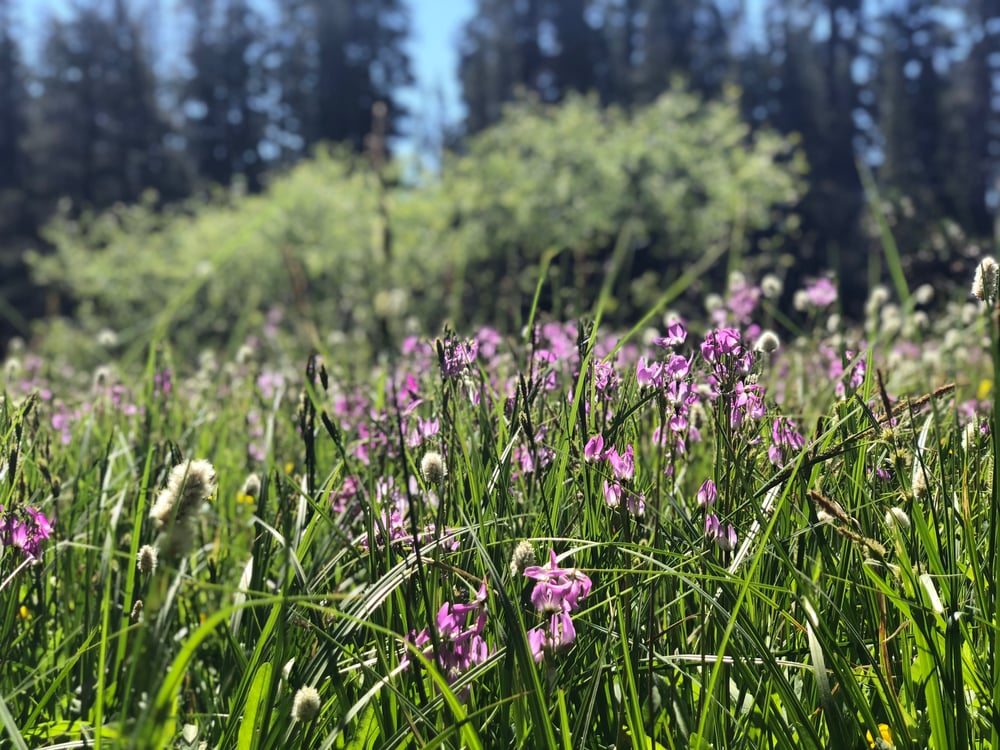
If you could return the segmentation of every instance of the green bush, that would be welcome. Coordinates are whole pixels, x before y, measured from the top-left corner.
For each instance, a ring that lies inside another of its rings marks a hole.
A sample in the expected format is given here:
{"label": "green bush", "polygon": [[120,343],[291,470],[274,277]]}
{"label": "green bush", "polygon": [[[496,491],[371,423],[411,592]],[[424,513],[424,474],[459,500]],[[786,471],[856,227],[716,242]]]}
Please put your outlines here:
{"label": "green bush", "polygon": [[[708,104],[677,90],[630,115],[616,109],[601,109],[595,99],[575,96],[556,108],[524,100],[511,106],[499,125],[471,140],[466,153],[446,158],[440,174],[405,183],[401,164],[390,165],[381,183],[363,160],[339,150],[325,148],[273,181],[263,195],[224,193],[165,212],[157,210],[154,198],[96,216],[61,213],[46,230],[55,252],[28,256],[36,279],[72,301],[73,320],[46,321],[38,331],[54,350],[86,352],[100,329],[111,328],[124,341],[145,341],[151,332],[167,332],[174,345],[188,353],[209,342],[238,345],[247,331],[231,329],[235,320],[251,326],[274,304],[297,311],[294,319],[314,336],[344,331],[360,345],[379,344],[379,337],[408,318],[423,332],[450,318],[461,328],[478,321],[515,326],[534,289],[543,255],[551,251],[559,258],[550,271],[567,291],[545,302],[560,316],[587,310],[615,243],[623,239],[630,245],[624,275],[657,274],[716,248],[740,252],[746,234],[775,226],[778,207],[793,205],[802,187],[803,157],[788,141],[767,130],[753,133],[740,120],[734,96]],[[626,317],[650,301],[618,288],[617,315]]]}

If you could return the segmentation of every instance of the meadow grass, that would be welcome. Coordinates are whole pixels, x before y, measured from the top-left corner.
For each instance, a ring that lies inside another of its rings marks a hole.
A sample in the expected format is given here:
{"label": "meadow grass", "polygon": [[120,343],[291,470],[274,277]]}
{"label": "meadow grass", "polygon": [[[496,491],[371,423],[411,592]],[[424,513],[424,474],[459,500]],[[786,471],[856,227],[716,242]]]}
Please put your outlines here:
{"label": "meadow grass", "polygon": [[451,748],[737,748],[1000,748],[997,648],[1000,566],[992,363],[999,360],[996,312],[907,292],[902,306],[878,289],[857,329],[838,324],[834,287],[820,280],[797,296],[808,326],[779,345],[761,332],[780,316],[767,281],[758,285],[736,274],[705,320],[680,322],[654,313],[627,334],[606,333],[599,325],[609,286],[591,317],[568,323],[530,321],[520,337],[489,330],[405,338],[372,367],[336,349],[307,356],[278,330],[257,331],[231,358],[171,351],[167,327],[148,345],[142,372],[110,366],[92,374],[16,351],[7,359],[0,415],[0,716],[5,746],[20,748]]}

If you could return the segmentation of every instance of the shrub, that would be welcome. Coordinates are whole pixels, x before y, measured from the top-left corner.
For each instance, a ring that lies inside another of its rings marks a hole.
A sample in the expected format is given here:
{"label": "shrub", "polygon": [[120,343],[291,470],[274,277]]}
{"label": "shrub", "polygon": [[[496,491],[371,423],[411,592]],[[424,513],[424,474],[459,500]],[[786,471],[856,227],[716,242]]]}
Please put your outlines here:
{"label": "shrub", "polygon": [[77,217],[64,210],[46,229],[55,253],[28,256],[36,279],[72,300],[73,321],[45,322],[41,331],[60,351],[96,352],[95,335],[109,327],[126,343],[169,331],[170,342],[188,352],[208,342],[239,344],[247,332],[233,321],[255,326],[271,306],[292,307],[307,336],[346,331],[358,345],[376,345],[409,317],[412,329],[434,330],[447,316],[466,325],[487,320],[516,326],[537,282],[541,260],[550,251],[560,258],[550,271],[566,290],[545,301],[560,316],[585,310],[617,242],[628,241],[623,278],[644,272],[655,276],[632,290],[619,287],[617,314],[622,319],[651,301],[634,289],[656,290],[667,270],[713,249],[741,251],[745,235],[775,225],[775,208],[796,202],[805,163],[789,142],[769,131],[752,132],[740,121],[734,94],[709,104],[676,90],[632,114],[600,107],[594,98],[572,97],[558,107],[523,101],[511,105],[499,125],[470,140],[467,153],[447,157],[440,174],[406,182],[399,179],[402,165],[392,164],[380,182],[362,160],[338,149],[323,149],[273,181],[262,195],[222,194],[159,213],[153,195],[138,205]]}

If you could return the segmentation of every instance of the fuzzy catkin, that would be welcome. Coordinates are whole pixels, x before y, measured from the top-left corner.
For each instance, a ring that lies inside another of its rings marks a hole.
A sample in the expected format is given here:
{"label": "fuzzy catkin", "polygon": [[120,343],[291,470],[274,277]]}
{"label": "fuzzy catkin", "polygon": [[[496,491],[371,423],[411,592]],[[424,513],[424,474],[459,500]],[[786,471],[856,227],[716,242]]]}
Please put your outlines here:
{"label": "fuzzy catkin", "polygon": [[304,686],[297,691],[293,699],[292,714],[292,718],[297,721],[304,722],[310,721],[318,715],[321,707],[321,701],[320,696],[317,690],[310,686]]}
{"label": "fuzzy catkin", "polygon": [[155,523],[158,529],[164,529],[173,519],[174,525],[178,525],[197,511],[204,502],[214,493],[216,486],[216,476],[214,468],[211,463],[203,459],[186,461],[174,467],[170,472],[166,486],[159,494],[148,515]]}
{"label": "fuzzy catkin", "polygon": [[447,471],[443,458],[440,453],[433,451],[429,451],[423,457],[421,464],[421,472],[426,482],[430,485],[435,486],[440,484],[446,475]]}
{"label": "fuzzy catkin", "polygon": [[141,546],[137,556],[137,567],[139,572],[144,575],[152,575],[155,571],[157,566],[158,556],[157,549],[149,544]]}
{"label": "fuzzy catkin", "polygon": [[513,551],[510,563],[510,568],[512,577],[516,577],[523,574],[525,569],[536,564],[535,552],[531,543],[526,540],[521,540]]}

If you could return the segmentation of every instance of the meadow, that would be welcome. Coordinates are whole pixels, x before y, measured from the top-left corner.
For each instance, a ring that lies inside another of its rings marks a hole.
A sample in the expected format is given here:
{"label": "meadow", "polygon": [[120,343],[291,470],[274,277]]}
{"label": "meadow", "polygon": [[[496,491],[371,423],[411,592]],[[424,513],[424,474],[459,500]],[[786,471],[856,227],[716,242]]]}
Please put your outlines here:
{"label": "meadow", "polygon": [[[505,336],[490,327],[399,335],[380,357],[368,360],[336,342],[310,353],[287,315],[272,313],[229,355],[209,349],[196,358],[155,336],[135,355],[87,369],[14,346],[4,364],[0,424],[0,665],[0,745],[16,748],[496,748],[995,748],[1000,746],[998,627],[1000,564],[992,372],[1000,354],[995,266],[978,274],[980,298],[923,287],[874,288],[859,324],[841,319],[836,284],[822,275],[794,293],[799,328],[780,310],[781,280],[733,273],[699,318],[682,319],[666,309],[693,279],[684,274],[633,328],[620,330],[603,323],[610,281],[587,313],[567,322],[546,318],[533,306],[521,333]],[[105,330],[100,345],[113,352],[115,334]]]}

